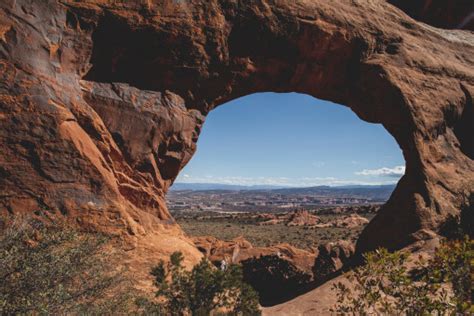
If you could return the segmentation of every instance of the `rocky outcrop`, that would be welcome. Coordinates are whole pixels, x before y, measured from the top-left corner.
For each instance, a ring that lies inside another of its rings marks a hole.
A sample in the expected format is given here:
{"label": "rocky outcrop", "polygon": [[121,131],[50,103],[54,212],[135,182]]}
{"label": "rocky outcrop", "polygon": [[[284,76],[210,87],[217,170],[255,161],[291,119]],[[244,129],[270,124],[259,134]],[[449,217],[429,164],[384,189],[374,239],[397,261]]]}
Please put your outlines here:
{"label": "rocky outcrop", "polygon": [[277,256],[282,260],[287,261],[300,270],[311,274],[317,253],[312,252],[296,248],[286,243],[279,244],[268,247],[255,247],[248,241],[241,237],[228,241],[223,241],[211,236],[203,236],[201,237],[193,237],[192,239],[196,246],[203,254],[203,255],[218,266],[224,259],[227,264],[236,263],[240,263],[252,258],[258,258],[264,256]]}
{"label": "rocky outcrop", "polygon": [[315,225],[321,221],[319,217],[315,215],[312,214],[306,210],[298,210],[291,214],[290,216],[287,223],[285,224],[288,226],[310,226]]}
{"label": "rocky outcrop", "polygon": [[256,225],[263,226],[267,226],[276,225],[284,222],[284,220],[282,219],[270,219],[262,222],[258,222],[258,224]]}
{"label": "rocky outcrop", "polygon": [[351,262],[350,260],[354,253],[355,249],[354,244],[348,241],[341,240],[339,241],[325,244],[318,247],[318,255],[315,262],[313,269],[313,273],[315,277],[320,282],[325,280],[329,277],[340,270],[346,265]]}
{"label": "rocky outcrop", "polygon": [[80,226],[119,236],[130,249],[141,249],[140,256],[155,259],[181,246],[196,261],[200,255],[175,224],[167,210],[164,197],[179,171],[191,157],[205,116],[212,109],[234,98],[261,91],[300,92],[348,106],[363,120],[383,125],[399,144],[406,160],[406,172],[389,200],[363,232],[357,246],[359,253],[380,246],[399,248],[424,236],[416,232],[428,230],[438,233],[447,221],[459,216],[461,209],[471,212],[474,187],[473,101],[474,89],[474,34],[467,31],[438,29],[416,21],[385,1],[306,1],[235,0],[143,1],[4,0],[0,4],[0,210],[3,215],[22,213],[51,217],[63,216]]}
{"label": "rocky outcrop", "polygon": [[288,226],[304,226],[310,228],[326,228],[330,227],[343,228],[353,228],[367,225],[370,221],[366,218],[355,213],[344,215],[349,212],[357,212],[362,210],[366,211],[367,210],[376,210],[376,208],[370,208],[352,207],[344,208],[344,212],[339,206],[337,209],[325,210],[321,213],[334,215],[335,214],[340,215],[336,218],[323,221],[320,217],[313,214],[306,210],[297,210],[291,213],[269,214],[260,214],[255,217],[256,218],[264,221],[259,221],[257,225],[262,226],[267,226],[281,224]]}
{"label": "rocky outcrop", "polygon": [[212,262],[219,268],[224,260],[226,264],[241,264],[245,280],[255,288],[259,293],[262,305],[267,306],[280,303],[312,289],[340,273],[342,269],[349,264],[355,250],[354,244],[348,241],[342,240],[321,245],[314,252],[296,248],[288,244],[280,244],[269,247],[255,247],[242,237],[229,241],[223,241],[211,236],[192,237],[199,250]]}
{"label": "rocky outcrop", "polygon": [[349,228],[353,228],[367,225],[370,221],[366,218],[356,214],[351,214],[351,215],[336,219],[328,222],[328,223],[316,225],[314,226],[315,228],[322,227],[328,227]]}
{"label": "rocky outcrop", "polygon": [[306,210],[302,209],[300,210],[296,210],[290,213],[281,214],[260,214],[255,217],[259,220],[258,225],[260,226],[264,226],[280,224],[284,224],[287,226],[312,226],[322,221],[318,216],[312,214]]}

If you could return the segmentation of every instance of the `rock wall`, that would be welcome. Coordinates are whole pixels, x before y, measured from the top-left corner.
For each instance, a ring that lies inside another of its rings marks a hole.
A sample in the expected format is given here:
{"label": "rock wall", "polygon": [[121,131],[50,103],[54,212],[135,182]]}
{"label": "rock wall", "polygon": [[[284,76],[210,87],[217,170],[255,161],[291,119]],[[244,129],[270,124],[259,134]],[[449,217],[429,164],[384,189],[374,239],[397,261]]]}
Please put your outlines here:
{"label": "rock wall", "polygon": [[356,248],[360,252],[379,246],[398,248],[424,237],[426,230],[440,232],[448,220],[459,215],[462,208],[472,213],[474,185],[474,109],[474,33],[467,31],[438,29],[414,20],[395,7],[382,0],[332,1],[220,0],[110,1],[106,0],[62,1],[4,0],[0,4],[0,212],[4,214],[26,213],[46,217],[65,216],[84,228],[98,230],[120,236],[131,249],[142,249],[142,254],[167,253],[181,247],[197,260],[200,254],[180,231],[167,211],[164,196],[178,173],[194,153],[200,130],[208,111],[232,99],[260,91],[299,92],[348,106],[363,120],[382,124],[401,146],[406,162],[406,172],[389,201],[364,231]]}

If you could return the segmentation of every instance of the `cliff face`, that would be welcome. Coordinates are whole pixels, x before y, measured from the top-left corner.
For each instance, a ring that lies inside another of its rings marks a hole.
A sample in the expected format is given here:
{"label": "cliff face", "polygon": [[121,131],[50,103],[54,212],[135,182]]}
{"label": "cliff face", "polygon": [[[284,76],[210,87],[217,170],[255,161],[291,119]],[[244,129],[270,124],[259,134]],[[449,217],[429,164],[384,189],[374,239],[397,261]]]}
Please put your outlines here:
{"label": "cliff face", "polygon": [[0,212],[34,214],[48,217],[65,216],[81,226],[117,235],[132,249],[142,249],[143,254],[165,254],[180,248],[196,259],[201,255],[180,231],[167,211],[164,196],[180,170],[192,156],[206,114],[215,107],[234,98],[261,91],[300,92],[348,106],[363,120],[380,123],[395,137],[403,152],[408,167],[389,201],[365,230],[358,243],[359,252],[381,246],[400,247],[428,235],[425,230],[440,231],[449,218],[459,216],[461,209],[472,212],[474,185],[473,103],[474,85],[474,34],[467,31],[438,29],[415,21],[385,1],[275,1],[263,0],[249,1],[223,0],[141,1],[73,0],[53,1],[5,0],[0,3]]}

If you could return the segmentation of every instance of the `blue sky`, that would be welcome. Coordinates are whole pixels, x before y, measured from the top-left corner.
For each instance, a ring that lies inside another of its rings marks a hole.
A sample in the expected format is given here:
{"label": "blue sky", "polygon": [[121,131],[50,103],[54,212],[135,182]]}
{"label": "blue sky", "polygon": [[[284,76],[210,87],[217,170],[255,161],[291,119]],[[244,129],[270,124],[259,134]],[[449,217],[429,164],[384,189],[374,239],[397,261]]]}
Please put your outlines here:
{"label": "blue sky", "polygon": [[297,186],[367,184],[383,184],[396,183],[404,172],[405,164],[400,148],[393,138],[381,125],[364,122],[355,115],[349,108],[301,94],[291,93],[280,94],[272,93],[258,93],[234,100],[215,109],[208,115],[198,142],[198,149],[192,160],[181,172],[176,182],[197,183],[218,183],[248,185],[272,185]]}

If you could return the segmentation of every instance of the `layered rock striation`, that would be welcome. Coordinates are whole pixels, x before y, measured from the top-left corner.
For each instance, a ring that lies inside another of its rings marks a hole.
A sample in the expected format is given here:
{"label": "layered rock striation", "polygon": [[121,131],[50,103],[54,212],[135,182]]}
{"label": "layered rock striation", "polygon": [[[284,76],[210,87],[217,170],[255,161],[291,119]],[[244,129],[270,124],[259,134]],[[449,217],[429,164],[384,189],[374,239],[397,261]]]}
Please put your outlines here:
{"label": "layered rock striation", "polygon": [[97,230],[120,236],[131,249],[139,248],[147,254],[183,247],[197,259],[201,255],[175,225],[166,207],[165,194],[175,178],[194,153],[200,129],[209,111],[233,98],[264,91],[304,93],[350,107],[362,120],[382,124],[401,146],[406,162],[406,171],[391,198],[363,232],[356,249],[360,252],[380,246],[398,248],[424,237],[421,231],[441,232],[448,222],[473,209],[474,175],[474,108],[474,33],[464,30],[443,30],[416,21],[385,1],[260,0],[252,1],[222,0],[145,1],[69,0],[5,0],[0,3],[0,211],[4,214],[34,214],[45,217],[65,216],[83,228]]}

